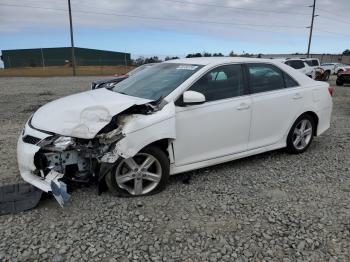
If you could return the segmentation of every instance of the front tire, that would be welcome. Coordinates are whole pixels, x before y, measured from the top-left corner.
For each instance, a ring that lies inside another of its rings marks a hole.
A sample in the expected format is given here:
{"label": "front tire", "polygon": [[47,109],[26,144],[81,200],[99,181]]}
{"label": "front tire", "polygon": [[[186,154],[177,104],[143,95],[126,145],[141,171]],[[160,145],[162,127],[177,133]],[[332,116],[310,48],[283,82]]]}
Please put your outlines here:
{"label": "front tire", "polygon": [[324,74],[323,79],[324,81],[328,81],[330,76],[330,72],[329,71],[325,71]]}
{"label": "front tire", "polygon": [[306,114],[301,116],[295,121],[288,135],[287,140],[287,152],[294,154],[297,154],[302,153],[307,150],[307,148],[311,145],[313,138],[314,132],[316,127],[314,119],[313,119],[310,115]]}
{"label": "front tire", "polygon": [[106,175],[106,184],[113,194],[119,197],[131,197],[151,195],[159,192],[165,188],[169,177],[169,160],[165,153],[160,148],[152,146],[150,146],[143,149],[133,157],[126,159],[122,158],[117,160],[116,164],[112,171]]}

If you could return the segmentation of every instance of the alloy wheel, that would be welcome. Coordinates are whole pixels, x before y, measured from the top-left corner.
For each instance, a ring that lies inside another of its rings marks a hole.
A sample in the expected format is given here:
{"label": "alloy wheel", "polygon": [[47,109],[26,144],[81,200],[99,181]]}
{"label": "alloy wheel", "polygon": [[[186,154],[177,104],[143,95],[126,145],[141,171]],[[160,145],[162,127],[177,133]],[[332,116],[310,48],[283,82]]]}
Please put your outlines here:
{"label": "alloy wheel", "polygon": [[311,140],[312,139],[313,131],[312,123],[307,119],[302,119],[295,127],[293,134],[293,139],[292,139],[294,147],[298,150],[302,150],[307,147]]}
{"label": "alloy wheel", "polygon": [[147,153],[137,153],[134,157],[122,160],[117,166],[115,175],[116,181],[119,187],[124,189],[132,195],[142,195],[146,194],[150,192],[155,188],[156,188],[160,181],[162,176],[162,168],[160,162],[153,156]]}

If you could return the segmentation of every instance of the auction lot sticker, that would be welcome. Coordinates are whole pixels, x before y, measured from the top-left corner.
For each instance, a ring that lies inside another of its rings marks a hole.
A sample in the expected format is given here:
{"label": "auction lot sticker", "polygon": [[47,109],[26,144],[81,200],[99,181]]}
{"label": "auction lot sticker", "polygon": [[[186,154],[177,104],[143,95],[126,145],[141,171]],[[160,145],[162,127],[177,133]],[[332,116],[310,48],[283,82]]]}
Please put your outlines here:
{"label": "auction lot sticker", "polygon": [[198,68],[198,66],[190,65],[180,65],[175,69],[182,70],[190,70],[192,71]]}

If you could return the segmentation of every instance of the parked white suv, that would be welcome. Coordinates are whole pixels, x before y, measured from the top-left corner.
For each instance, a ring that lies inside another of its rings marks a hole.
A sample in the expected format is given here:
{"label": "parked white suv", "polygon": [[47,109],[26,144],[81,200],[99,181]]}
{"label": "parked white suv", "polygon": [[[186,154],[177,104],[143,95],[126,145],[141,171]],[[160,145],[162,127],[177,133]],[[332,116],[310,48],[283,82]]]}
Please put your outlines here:
{"label": "parked white suv", "polygon": [[315,81],[286,65],[270,59],[259,59],[218,57],[216,58],[193,58],[167,61],[153,66],[148,69],[131,76],[110,89],[102,88],[80,93],[59,99],[42,106],[31,116],[19,138],[17,147],[18,165],[24,180],[44,191],[51,192],[62,204],[68,199],[65,183],[95,181],[99,183],[105,181],[109,189],[118,196],[136,196],[152,194],[164,189],[170,175],[181,173],[285,147],[288,152],[296,154],[304,152],[310,145],[314,136],[319,136],[329,128],[332,109],[332,91],[327,83]]}
{"label": "parked white suv", "polygon": [[315,70],[302,60],[297,58],[293,58],[291,59],[283,59],[279,61],[281,61],[285,64],[290,66],[291,67],[308,76],[314,79],[315,77]]}

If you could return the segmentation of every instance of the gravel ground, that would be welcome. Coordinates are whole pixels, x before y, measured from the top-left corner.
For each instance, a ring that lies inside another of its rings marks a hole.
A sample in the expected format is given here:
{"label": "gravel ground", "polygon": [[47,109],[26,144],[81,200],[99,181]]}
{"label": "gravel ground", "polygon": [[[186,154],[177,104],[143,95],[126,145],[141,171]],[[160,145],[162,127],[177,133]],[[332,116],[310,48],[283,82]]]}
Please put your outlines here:
{"label": "gravel ground", "polygon": [[[281,151],[275,151],[172,177],[166,190],[159,194],[143,198],[115,198],[107,192],[98,197],[94,188],[83,188],[73,192],[71,202],[62,210],[52,198],[42,200],[36,209],[16,215],[0,216],[0,261],[145,261],[337,261],[350,261],[350,120],[350,86],[337,88],[334,100],[334,109],[331,129],[321,136],[316,138],[308,151],[301,155],[289,155]],[[88,89],[89,84],[93,78],[79,77],[74,78],[0,78],[1,125],[0,130],[1,159],[0,182],[8,183],[19,179],[15,156],[16,141],[23,124],[35,108],[51,100],[64,95]],[[192,177],[187,182],[188,174]]]}

